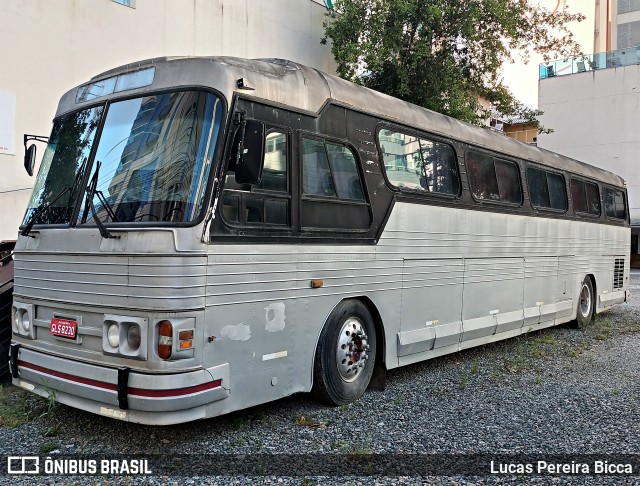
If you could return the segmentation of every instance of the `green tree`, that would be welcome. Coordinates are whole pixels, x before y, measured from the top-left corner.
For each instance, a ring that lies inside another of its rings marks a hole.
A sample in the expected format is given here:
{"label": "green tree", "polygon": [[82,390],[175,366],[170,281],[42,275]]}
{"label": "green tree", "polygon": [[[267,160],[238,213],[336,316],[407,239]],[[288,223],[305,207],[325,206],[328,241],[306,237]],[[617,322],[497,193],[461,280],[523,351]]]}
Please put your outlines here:
{"label": "green tree", "polygon": [[554,12],[523,0],[333,0],[338,15],[325,21],[325,35],[321,42],[331,41],[339,76],[370,88],[456,118],[477,124],[487,115],[478,103],[478,96],[487,99],[502,115],[518,115],[534,122],[540,111],[523,108],[500,80],[502,63],[513,60],[512,51],[518,51],[526,62],[533,51],[541,53],[547,61],[551,56],[566,57],[581,55],[579,47],[567,27],[568,22],[584,20],[584,15],[570,13],[566,6]]}

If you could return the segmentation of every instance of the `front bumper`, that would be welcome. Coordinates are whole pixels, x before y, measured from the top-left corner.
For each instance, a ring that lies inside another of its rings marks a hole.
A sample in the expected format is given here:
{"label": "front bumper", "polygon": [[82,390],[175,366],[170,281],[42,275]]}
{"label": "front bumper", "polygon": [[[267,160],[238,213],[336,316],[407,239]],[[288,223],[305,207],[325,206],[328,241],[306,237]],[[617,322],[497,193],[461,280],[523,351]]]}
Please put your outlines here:
{"label": "front bumper", "polygon": [[229,374],[229,365],[225,364],[211,368],[179,373],[161,374],[144,373],[132,370],[111,368],[42,353],[14,343],[11,350],[11,370],[14,384],[46,397],[53,396],[59,402],[91,412],[127,421],[159,425],[178,423],[205,417],[205,405],[224,399],[230,395]]}

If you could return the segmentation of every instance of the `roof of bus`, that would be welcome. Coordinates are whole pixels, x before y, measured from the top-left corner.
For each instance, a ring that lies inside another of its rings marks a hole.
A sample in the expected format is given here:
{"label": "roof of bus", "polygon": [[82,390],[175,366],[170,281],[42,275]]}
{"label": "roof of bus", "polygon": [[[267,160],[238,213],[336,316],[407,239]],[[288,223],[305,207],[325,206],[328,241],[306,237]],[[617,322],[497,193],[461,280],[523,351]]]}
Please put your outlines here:
{"label": "roof of bus", "polygon": [[[410,127],[551,167],[568,171],[618,186],[624,186],[624,180],[613,173],[556,153],[530,145],[412,104],[353,83],[310,67],[282,59],[256,59],[252,60],[230,57],[167,57],[146,60],[112,69],[92,78],[93,82],[130,71],[138,70],[152,65],[156,67],[155,79],[150,86],[126,92],[130,94],[178,86],[213,86],[230,99],[236,91],[252,98],[261,99],[307,113],[318,114],[330,101]],[[58,115],[80,107],[75,102],[76,87],[63,97],[58,108]],[[238,88],[239,77],[253,89]]]}

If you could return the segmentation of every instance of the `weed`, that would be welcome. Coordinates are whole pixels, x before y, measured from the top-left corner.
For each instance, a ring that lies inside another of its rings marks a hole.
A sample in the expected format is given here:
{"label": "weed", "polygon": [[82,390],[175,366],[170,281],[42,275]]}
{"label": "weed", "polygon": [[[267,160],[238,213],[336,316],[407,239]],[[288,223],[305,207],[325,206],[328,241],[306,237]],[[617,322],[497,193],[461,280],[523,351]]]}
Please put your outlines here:
{"label": "weed", "polygon": [[470,372],[473,374],[477,374],[479,370],[479,364],[477,359],[474,359],[471,364],[471,367]]}
{"label": "weed", "polygon": [[17,427],[31,420],[41,412],[42,408],[42,400],[38,397],[27,392],[20,388],[10,385],[6,386],[0,386],[0,427],[7,427],[12,428]]}
{"label": "weed", "polygon": [[44,437],[55,437],[59,435],[59,433],[58,424],[48,427],[44,434]]}
{"label": "weed", "polygon": [[45,443],[40,446],[39,450],[41,454],[47,454],[56,449],[57,447],[57,443],[53,441],[50,441]]}
{"label": "weed", "polygon": [[460,390],[464,390],[467,386],[469,381],[469,378],[467,374],[463,372],[464,373],[461,373],[458,385],[458,387]]}
{"label": "weed", "polygon": [[296,425],[307,427],[325,429],[327,426],[326,422],[319,421],[312,417],[306,417],[300,414],[295,421]]}
{"label": "weed", "polygon": [[233,418],[230,423],[230,427],[234,430],[239,430],[245,427],[246,425],[245,420],[241,417],[238,416]]}
{"label": "weed", "polygon": [[549,334],[545,334],[541,336],[540,336],[534,340],[542,344],[555,345],[557,342],[556,338],[553,335]]}
{"label": "weed", "polygon": [[620,394],[620,390],[618,388],[614,388],[612,391],[612,394],[615,396],[619,396]]}

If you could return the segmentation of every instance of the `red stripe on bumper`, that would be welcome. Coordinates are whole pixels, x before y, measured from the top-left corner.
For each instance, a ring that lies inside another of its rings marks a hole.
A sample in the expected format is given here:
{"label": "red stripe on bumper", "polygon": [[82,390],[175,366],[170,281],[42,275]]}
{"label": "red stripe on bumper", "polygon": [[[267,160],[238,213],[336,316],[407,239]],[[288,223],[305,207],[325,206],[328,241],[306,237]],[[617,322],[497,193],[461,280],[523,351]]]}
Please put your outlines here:
{"label": "red stripe on bumper", "polygon": [[48,375],[75,382],[95,387],[103,388],[112,391],[117,391],[117,385],[92,379],[84,378],[69,374],[52,370],[21,360],[18,361],[18,366],[34,370]]}
{"label": "red stripe on bumper", "polygon": [[156,390],[133,388],[128,388],[128,394],[131,395],[156,398],[161,397],[172,397],[196,393],[220,387],[222,383],[221,378],[212,382],[205,383],[198,385],[176,389],[168,389],[164,390],[160,389]]}
{"label": "red stripe on bumper", "polygon": [[[154,389],[128,388],[128,394],[142,397],[155,398],[182,396],[218,388],[222,385],[222,378],[211,382],[201,384],[187,387],[172,389]],[[118,388],[116,384],[109,383],[77,376],[52,370],[21,360],[18,360],[18,366],[34,370],[44,374],[79,383],[108,390],[117,392]]]}

